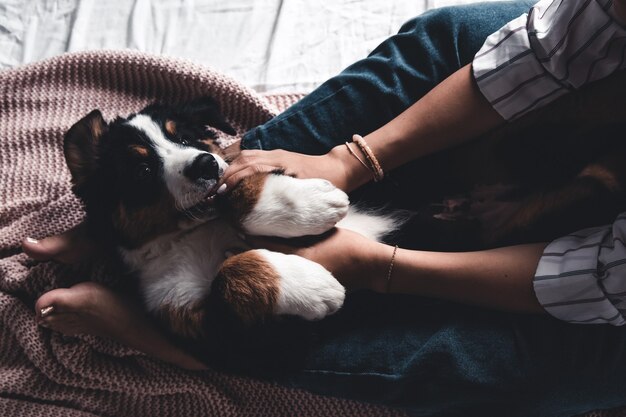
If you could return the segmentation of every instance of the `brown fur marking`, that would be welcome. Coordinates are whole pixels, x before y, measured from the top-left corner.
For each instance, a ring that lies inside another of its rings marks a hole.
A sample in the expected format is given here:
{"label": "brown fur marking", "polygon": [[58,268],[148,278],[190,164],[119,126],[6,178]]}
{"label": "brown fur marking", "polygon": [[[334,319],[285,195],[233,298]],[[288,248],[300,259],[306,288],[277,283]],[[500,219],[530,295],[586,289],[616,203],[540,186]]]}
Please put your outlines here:
{"label": "brown fur marking", "polygon": [[264,184],[270,173],[256,173],[245,178],[228,194],[228,199],[231,209],[230,211],[234,221],[239,225],[251,211],[258,201],[263,188]]}
{"label": "brown fur marking", "polygon": [[214,288],[224,300],[245,323],[254,323],[274,313],[279,294],[280,277],[273,267],[257,251],[251,250],[231,257],[225,261],[221,268]]}
{"label": "brown fur marking", "polygon": [[128,248],[136,248],[156,237],[165,233],[172,232],[178,228],[178,222],[179,214],[176,210],[171,196],[168,195],[161,198],[153,205],[136,209],[130,209],[122,204],[119,205],[117,210],[114,212],[112,221],[115,228],[124,238],[123,244]]}
{"label": "brown fur marking", "polygon": [[[500,221],[485,225],[486,237],[486,242],[493,243],[499,243],[517,234],[537,230],[538,226],[548,218],[553,218],[559,214],[574,209],[580,204],[590,200],[595,200],[602,185],[578,179],[554,189],[536,192],[517,202],[493,202],[495,208],[499,205],[504,208]],[[573,227],[564,233],[570,233],[578,229],[591,226],[583,224],[579,227]]]}
{"label": "brown fur marking", "polygon": [[201,140],[201,142],[205,144],[208,148],[209,152],[210,152],[224,158],[224,156],[222,148],[217,144],[215,139],[213,138],[206,138]]}
{"label": "brown fur marking", "polygon": [[173,136],[176,134],[176,123],[172,120],[167,120],[165,123],[165,129],[167,133]]}
{"label": "brown fur marking", "polygon": [[170,305],[164,305],[156,312],[156,316],[174,333],[188,338],[199,339],[205,337],[204,321],[205,311],[203,302],[189,306],[174,307]]}
{"label": "brown fur marking", "polygon": [[104,132],[104,126],[101,119],[97,119],[93,118],[89,120],[89,126],[94,138],[96,140],[100,138]]}
{"label": "brown fur marking", "polygon": [[617,177],[611,170],[604,166],[596,163],[588,165],[579,175],[579,177],[590,177],[595,179],[601,183],[609,190],[613,192],[621,192],[621,185]]}
{"label": "brown fur marking", "polygon": [[129,146],[129,148],[131,151],[139,156],[143,157],[147,157],[149,154],[149,152],[147,148],[143,146],[139,145],[133,145]]}

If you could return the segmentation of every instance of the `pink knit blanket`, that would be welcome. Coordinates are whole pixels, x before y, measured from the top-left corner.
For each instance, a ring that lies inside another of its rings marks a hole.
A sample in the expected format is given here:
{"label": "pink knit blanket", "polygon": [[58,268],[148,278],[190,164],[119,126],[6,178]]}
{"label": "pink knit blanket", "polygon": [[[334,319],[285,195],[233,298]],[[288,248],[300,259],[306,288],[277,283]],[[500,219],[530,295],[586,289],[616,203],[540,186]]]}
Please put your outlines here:
{"label": "pink knit blanket", "polygon": [[131,52],[88,52],[62,56],[17,69],[0,72],[0,416],[177,416],[397,416],[405,413],[381,407],[316,395],[250,379],[213,372],[186,372],[108,340],[87,336],[67,337],[36,326],[33,305],[37,297],[45,291],[71,282],[77,273],[59,264],[32,262],[20,251],[20,241],[27,236],[38,238],[61,232],[80,222],[83,216],[80,205],[71,193],[69,176],[62,153],[62,136],[72,123],[93,109],[99,108],[107,119],[137,111],[151,101],[181,102],[202,95],[211,95],[219,102],[226,117],[240,133],[267,120],[297,98],[292,96],[262,97],[231,79],[206,68],[181,61]]}

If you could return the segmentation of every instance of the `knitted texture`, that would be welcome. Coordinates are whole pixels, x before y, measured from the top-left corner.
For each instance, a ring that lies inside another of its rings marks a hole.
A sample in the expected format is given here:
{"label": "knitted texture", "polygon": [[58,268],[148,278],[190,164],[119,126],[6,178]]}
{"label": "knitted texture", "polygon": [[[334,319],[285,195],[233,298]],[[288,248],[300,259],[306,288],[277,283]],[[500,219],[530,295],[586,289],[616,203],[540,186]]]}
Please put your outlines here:
{"label": "knitted texture", "polygon": [[33,306],[36,298],[47,290],[68,284],[76,273],[58,264],[32,262],[20,251],[20,241],[27,236],[38,238],[61,232],[77,224],[83,217],[80,204],[70,191],[70,178],[62,153],[62,135],[71,125],[93,109],[99,108],[108,120],[135,112],[152,101],[181,102],[209,94],[218,101],[228,121],[241,133],[271,118],[277,111],[293,102],[299,96],[262,97],[231,79],[206,68],[177,60],[130,52],[99,51],[65,55],[16,69],[0,72],[0,416],[113,416],[117,417],[190,416],[400,416],[402,412],[377,406],[321,396],[268,383],[211,371],[187,372],[153,359],[109,340],[89,336],[67,337],[36,326]]}

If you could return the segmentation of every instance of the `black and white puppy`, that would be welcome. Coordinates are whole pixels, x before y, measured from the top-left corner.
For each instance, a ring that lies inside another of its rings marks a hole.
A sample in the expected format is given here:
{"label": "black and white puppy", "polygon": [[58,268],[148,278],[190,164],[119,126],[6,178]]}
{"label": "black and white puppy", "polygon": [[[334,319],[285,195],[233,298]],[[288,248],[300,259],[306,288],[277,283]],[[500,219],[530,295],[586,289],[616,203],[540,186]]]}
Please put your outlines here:
{"label": "black and white puppy", "polygon": [[[227,165],[214,142],[215,134],[208,125],[234,135],[234,130],[224,119],[213,99],[206,98],[181,106],[151,105],[136,114],[107,123],[99,111],[94,110],[73,126],[65,135],[64,148],[67,164],[71,172],[74,192],[84,202],[88,226],[95,236],[117,247],[125,263],[139,275],[141,291],[148,310],[163,320],[175,333],[190,337],[202,337],[208,297],[215,291],[245,323],[273,315],[294,315],[309,320],[320,319],[337,311],[343,304],[345,292],[343,287],[323,266],[301,257],[262,250],[249,250],[240,234],[291,237],[322,234],[339,223],[376,240],[393,228],[393,218],[370,216],[350,209],[347,195],[327,181],[319,179],[299,179],[279,173],[266,173],[250,176],[223,196],[216,196],[216,186]],[[229,258],[225,254],[234,248],[240,253]]]}

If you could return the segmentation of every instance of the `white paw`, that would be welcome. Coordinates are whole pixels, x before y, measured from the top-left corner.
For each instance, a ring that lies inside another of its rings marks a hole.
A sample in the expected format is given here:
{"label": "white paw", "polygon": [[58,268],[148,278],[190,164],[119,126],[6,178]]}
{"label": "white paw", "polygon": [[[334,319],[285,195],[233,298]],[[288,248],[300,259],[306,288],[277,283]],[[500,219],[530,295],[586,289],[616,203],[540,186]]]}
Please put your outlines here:
{"label": "white paw", "polygon": [[272,175],[267,180],[258,202],[242,223],[248,233],[256,235],[276,236],[285,238],[320,234],[329,230],[347,214],[349,203],[348,196],[329,182],[322,179],[299,179],[281,175]]}
{"label": "white paw", "polygon": [[287,255],[279,253],[261,250],[266,258],[281,276],[278,300],[274,310],[276,314],[296,315],[307,320],[318,320],[336,312],[343,304],[345,296],[345,289],[325,268],[316,263],[295,255]]}

